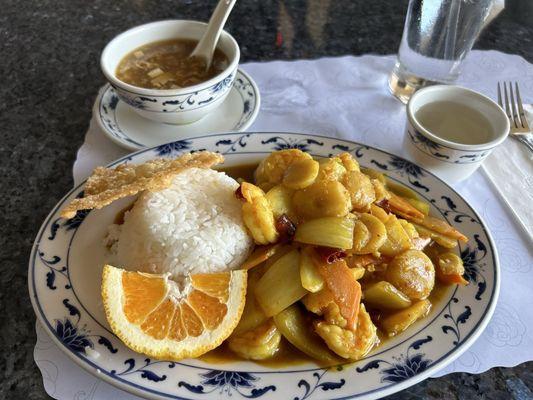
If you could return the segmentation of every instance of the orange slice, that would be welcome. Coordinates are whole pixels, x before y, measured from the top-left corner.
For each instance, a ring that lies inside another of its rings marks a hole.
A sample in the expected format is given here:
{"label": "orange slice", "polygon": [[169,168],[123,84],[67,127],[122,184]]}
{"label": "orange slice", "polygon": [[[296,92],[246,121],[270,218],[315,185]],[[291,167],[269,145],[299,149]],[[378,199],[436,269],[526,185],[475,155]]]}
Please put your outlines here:
{"label": "orange slice", "polygon": [[196,357],[220,345],[233,331],[240,319],[245,303],[247,272],[243,270],[211,274],[198,274],[189,276],[181,289],[174,281],[169,280],[167,275],[160,275],[126,271],[109,265],[104,265],[102,282],[102,296],[106,317],[114,333],[130,348],[155,358],[178,360],[189,357]]}

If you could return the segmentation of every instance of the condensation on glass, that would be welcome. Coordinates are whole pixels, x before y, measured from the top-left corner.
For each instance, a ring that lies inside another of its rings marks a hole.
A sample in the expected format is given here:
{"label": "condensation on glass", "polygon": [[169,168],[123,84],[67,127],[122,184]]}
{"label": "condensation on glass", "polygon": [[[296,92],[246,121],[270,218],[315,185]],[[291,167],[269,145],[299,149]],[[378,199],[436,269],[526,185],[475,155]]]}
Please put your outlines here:
{"label": "condensation on glass", "polygon": [[410,0],[397,61],[389,79],[389,86],[392,93],[401,100],[406,102],[414,91],[423,86],[435,83],[451,83],[456,80],[460,72],[461,63],[472,47],[484,24],[493,4],[494,0]]}

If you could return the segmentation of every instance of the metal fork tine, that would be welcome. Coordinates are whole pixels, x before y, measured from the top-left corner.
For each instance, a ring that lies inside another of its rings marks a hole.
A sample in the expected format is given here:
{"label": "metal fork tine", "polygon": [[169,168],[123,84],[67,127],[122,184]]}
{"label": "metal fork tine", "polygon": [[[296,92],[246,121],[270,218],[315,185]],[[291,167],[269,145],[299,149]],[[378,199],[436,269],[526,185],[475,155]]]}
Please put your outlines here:
{"label": "metal fork tine", "polygon": [[502,97],[501,92],[500,82],[497,83],[498,100],[498,104],[503,108],[504,106],[502,101]]}
{"label": "metal fork tine", "polygon": [[510,122],[514,122],[512,119],[511,110],[510,112],[508,93],[507,86],[505,82],[503,82],[504,95],[505,103],[505,111],[510,121]]}
{"label": "metal fork tine", "polygon": [[520,127],[521,125],[520,118],[519,120],[518,112],[516,107],[516,103],[514,97],[514,92],[512,84],[512,82],[509,82],[510,101],[510,105],[512,118],[516,127]]}
{"label": "metal fork tine", "polygon": [[[498,103],[504,110],[509,120],[510,126],[510,137],[518,141],[525,146],[531,151],[533,151],[533,136],[528,124],[525,114],[519,89],[518,82],[514,81],[514,91],[512,83],[503,81],[497,83],[498,95]],[[503,96],[502,93],[502,85],[503,87]]]}
{"label": "metal fork tine", "polygon": [[518,110],[520,117],[521,123],[523,128],[529,130],[529,128],[523,107],[519,89],[518,84],[519,83],[515,82],[515,89],[517,101]]}

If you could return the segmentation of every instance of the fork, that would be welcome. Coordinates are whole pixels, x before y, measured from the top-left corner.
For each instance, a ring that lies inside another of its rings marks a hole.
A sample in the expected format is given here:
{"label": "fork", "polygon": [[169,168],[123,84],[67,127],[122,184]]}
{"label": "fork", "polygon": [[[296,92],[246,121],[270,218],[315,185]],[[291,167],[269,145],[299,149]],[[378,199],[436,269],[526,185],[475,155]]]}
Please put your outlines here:
{"label": "fork", "polygon": [[502,93],[500,83],[499,81],[497,85],[498,95],[498,103],[506,113],[510,123],[510,136],[519,141],[527,147],[533,152],[533,139],[531,134],[531,130],[528,124],[523,107],[519,89],[517,81],[515,84],[515,89],[513,92],[513,86],[511,82],[502,82],[504,95],[502,100]]}

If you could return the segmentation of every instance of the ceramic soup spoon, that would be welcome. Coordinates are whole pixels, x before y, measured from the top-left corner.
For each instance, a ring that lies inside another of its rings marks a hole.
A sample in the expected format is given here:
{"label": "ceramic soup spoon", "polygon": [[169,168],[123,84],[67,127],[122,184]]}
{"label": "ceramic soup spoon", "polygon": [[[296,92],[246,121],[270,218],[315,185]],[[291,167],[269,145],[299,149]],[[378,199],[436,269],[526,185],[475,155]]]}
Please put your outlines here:
{"label": "ceramic soup spoon", "polygon": [[203,59],[205,62],[206,71],[210,67],[214,52],[222,30],[229,15],[236,1],[237,0],[220,0],[217,5],[210,19],[206,30],[203,36],[191,54],[191,57],[195,57]]}

